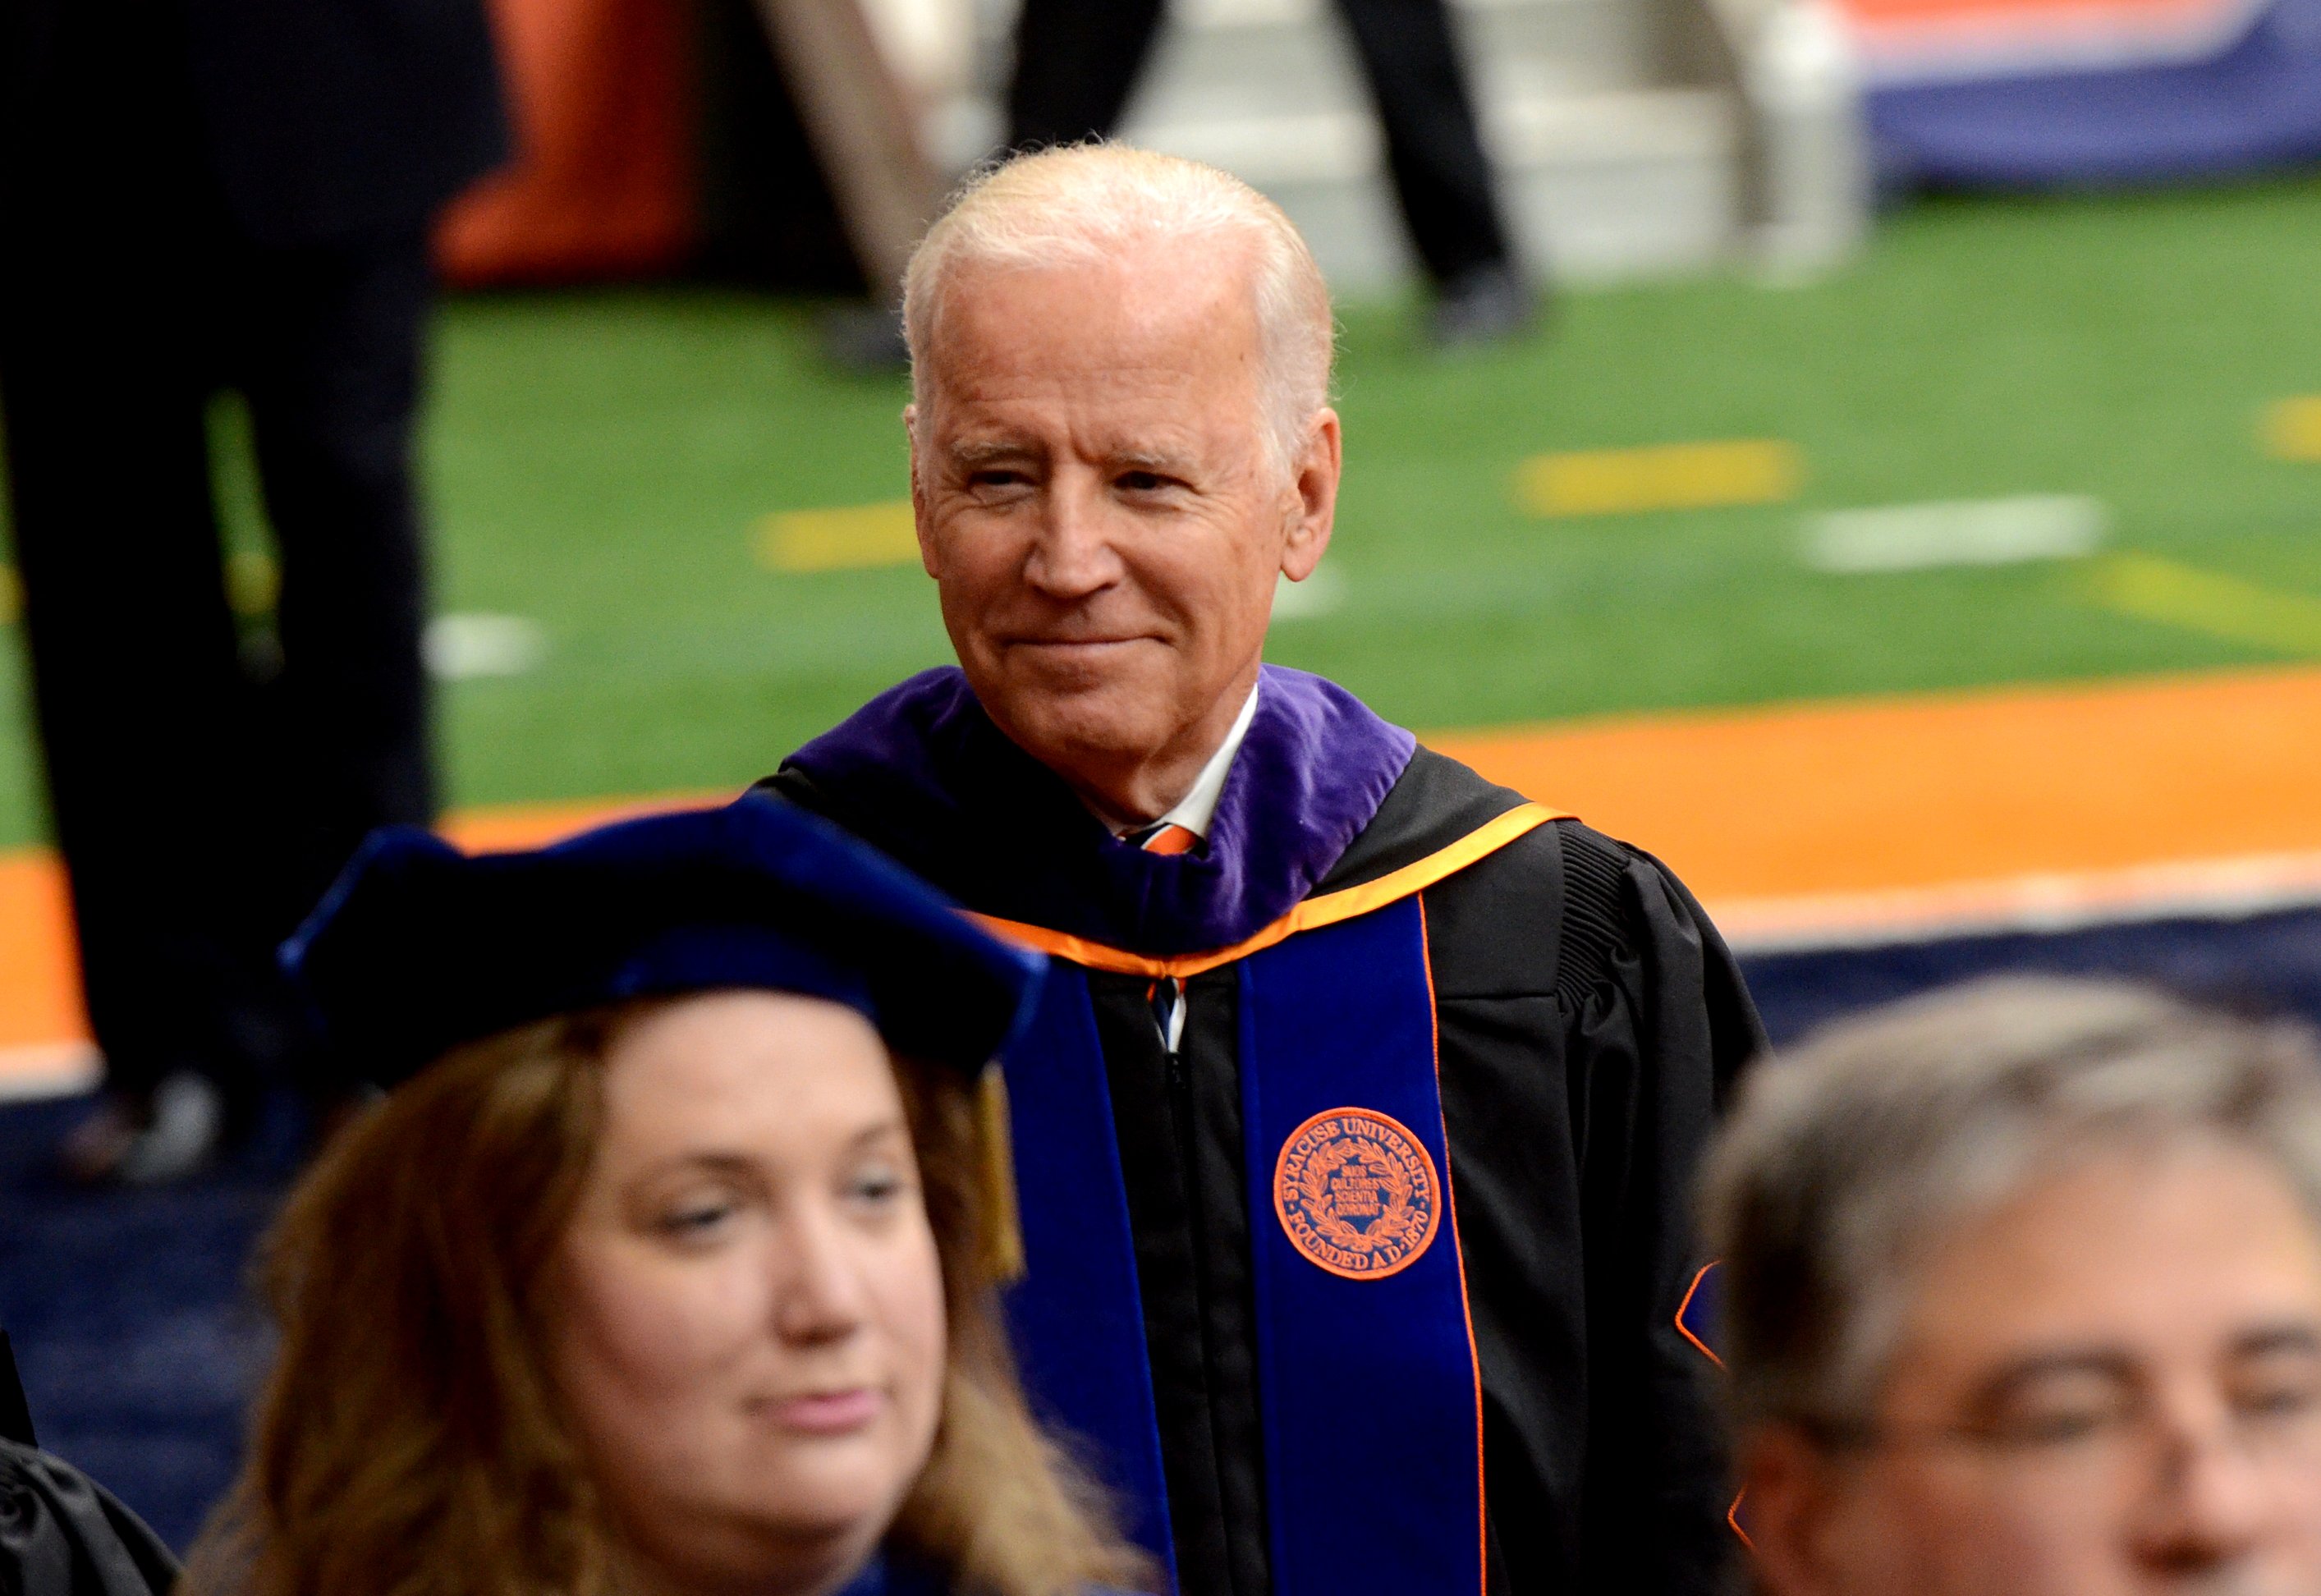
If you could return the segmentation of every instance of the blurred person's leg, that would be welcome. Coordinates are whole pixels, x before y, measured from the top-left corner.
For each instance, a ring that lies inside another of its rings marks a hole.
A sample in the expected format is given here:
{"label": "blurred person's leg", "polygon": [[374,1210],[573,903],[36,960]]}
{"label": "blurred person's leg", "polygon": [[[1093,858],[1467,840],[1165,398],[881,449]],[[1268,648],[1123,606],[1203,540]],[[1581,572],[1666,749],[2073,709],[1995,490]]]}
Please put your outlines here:
{"label": "blurred person's leg", "polygon": [[197,1167],[217,1141],[227,1098],[247,1099],[250,1072],[231,1044],[221,1006],[240,983],[239,961],[220,921],[238,889],[229,860],[184,839],[214,834],[231,807],[248,702],[223,574],[204,413],[214,379],[218,231],[206,179],[192,152],[192,115],[164,8],[104,10],[66,5],[24,59],[7,132],[6,250],[0,252],[0,397],[9,459],[9,493],[32,691],[53,825],[68,872],[88,1016],[106,1063],[106,1100],[65,1148],[77,1173],[161,1179]]}
{"label": "blurred person's leg", "polygon": [[249,403],[265,505],[279,552],[279,674],[265,689],[264,747],[250,811],[267,825],[251,842],[253,940],[266,954],[308,913],[367,833],[382,824],[432,822],[436,798],[422,642],[424,619],[423,559],[412,450],[432,284],[424,232],[418,229],[329,245],[250,252],[248,330],[236,372]]}
{"label": "blurred person's leg", "polygon": [[1163,12],[1162,0],[1024,0],[1015,34],[1015,60],[1007,98],[1007,145],[1012,149],[1070,142],[1107,135],[1116,127],[1158,32]]}
{"label": "blurred person's leg", "polygon": [[[1106,136],[1116,125],[1162,21],[1163,0],[1024,0],[1016,25],[1015,62],[1007,94],[1006,149],[1020,150]],[[842,369],[860,371],[904,370],[909,363],[897,301],[832,312],[824,321],[824,354]]]}
{"label": "blurred person's leg", "polygon": [[[1020,150],[1106,136],[1116,125],[1162,21],[1163,0],[1024,0],[1016,28],[1014,68],[1007,92],[1006,149]],[[824,315],[821,338],[826,357],[844,370],[902,371],[909,365],[898,301],[882,300],[867,306],[842,307]]]}
{"label": "blurred person's leg", "polygon": [[[114,1083],[140,1090],[203,1051],[202,993],[220,971],[220,953],[208,931],[224,882],[181,839],[206,829],[216,795],[232,785],[226,769],[241,687],[212,515],[202,393],[183,375],[153,371],[154,345],[132,351],[115,336],[41,337],[14,315],[0,349],[0,385],[5,385],[13,521],[36,711],[57,836],[67,864],[92,1020]],[[91,317],[120,315],[111,303],[86,307]]]}
{"label": "blurred person's leg", "polygon": [[1474,104],[1445,0],[1337,0],[1355,41],[1379,114],[1393,187],[1411,241],[1435,290],[1435,334],[1445,342],[1470,342],[1516,333],[1529,318],[1529,296],[1512,251],[1488,158],[1481,145]]}
{"label": "blurred person's leg", "polygon": [[[68,872],[89,1018],[105,1062],[115,1121],[85,1148],[84,1173],[108,1174],[151,1125],[155,1090],[181,1073],[211,1080],[238,1096],[250,1083],[220,1025],[220,995],[236,985],[235,959],[219,924],[239,885],[214,850],[187,846],[187,836],[215,835],[232,789],[244,700],[213,512],[204,408],[207,392],[182,327],[167,324],[177,294],[124,283],[96,261],[73,283],[45,272],[51,293],[30,298],[32,272],[11,275],[0,341],[14,527],[34,700],[54,826]],[[150,1174],[164,1176],[205,1156],[218,1127],[212,1118]]]}

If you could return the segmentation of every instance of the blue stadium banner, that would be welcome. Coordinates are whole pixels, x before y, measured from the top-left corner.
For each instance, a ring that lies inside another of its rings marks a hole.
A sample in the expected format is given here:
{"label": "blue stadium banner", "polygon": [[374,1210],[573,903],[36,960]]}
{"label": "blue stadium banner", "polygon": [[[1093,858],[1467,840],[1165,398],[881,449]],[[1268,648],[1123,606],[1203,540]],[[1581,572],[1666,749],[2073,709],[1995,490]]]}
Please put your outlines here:
{"label": "blue stadium banner", "polygon": [[2321,160],[2321,0],[1842,0],[1866,72],[1868,116],[1882,182],[1897,187],[2017,187],[2116,185],[2216,177]]}

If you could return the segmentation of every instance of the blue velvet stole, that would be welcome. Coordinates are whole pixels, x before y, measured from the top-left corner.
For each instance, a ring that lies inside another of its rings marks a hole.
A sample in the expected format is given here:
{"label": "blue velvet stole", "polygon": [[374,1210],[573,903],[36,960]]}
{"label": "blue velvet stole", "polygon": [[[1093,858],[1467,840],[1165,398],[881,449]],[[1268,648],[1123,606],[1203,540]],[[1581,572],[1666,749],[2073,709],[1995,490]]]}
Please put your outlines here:
{"label": "blue velvet stole", "polygon": [[1173,1550],[1133,1245],[1103,1056],[1085,977],[1075,966],[1052,961],[1033,1021],[1005,1058],[1026,1273],[1008,1291],[1006,1307],[1028,1392],[1038,1418],[1096,1449],[1087,1459],[1124,1510],[1123,1530],[1158,1559],[1176,1589]]}
{"label": "blue velvet stole", "polygon": [[[1435,1024],[1422,903],[1415,894],[1346,922],[1297,935],[1242,962],[1240,1049],[1273,1584],[1279,1596],[1343,1596],[1353,1590],[1468,1596],[1483,1586],[1479,1390],[1467,1312],[1435,1066]],[[1169,1518],[1130,1228],[1104,1069],[1083,976],[1057,962],[1030,1037],[1007,1056],[1028,1271],[1009,1302],[1027,1382],[1042,1414],[1091,1442],[1103,1475],[1131,1503],[1134,1537],[1168,1564]]]}

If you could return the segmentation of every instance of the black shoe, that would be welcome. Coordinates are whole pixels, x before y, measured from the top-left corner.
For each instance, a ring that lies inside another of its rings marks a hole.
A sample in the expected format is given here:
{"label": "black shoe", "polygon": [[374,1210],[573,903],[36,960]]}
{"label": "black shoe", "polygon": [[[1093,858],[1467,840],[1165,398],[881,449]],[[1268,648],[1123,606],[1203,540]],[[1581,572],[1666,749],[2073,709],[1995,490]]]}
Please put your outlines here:
{"label": "black shoe", "polygon": [[1468,269],[1440,286],[1429,319],[1429,337],[1434,347],[1443,350],[1473,349],[1513,342],[1531,332],[1534,318],[1534,299],[1531,289],[1509,264],[1496,261]]}
{"label": "black shoe", "polygon": [[59,1161],[65,1177],[84,1185],[154,1186],[183,1181],[213,1165],[226,1139],[230,1109],[223,1090],[206,1077],[188,1070],[167,1075],[151,1091],[110,1092],[96,1111],[68,1135],[59,1150]]}

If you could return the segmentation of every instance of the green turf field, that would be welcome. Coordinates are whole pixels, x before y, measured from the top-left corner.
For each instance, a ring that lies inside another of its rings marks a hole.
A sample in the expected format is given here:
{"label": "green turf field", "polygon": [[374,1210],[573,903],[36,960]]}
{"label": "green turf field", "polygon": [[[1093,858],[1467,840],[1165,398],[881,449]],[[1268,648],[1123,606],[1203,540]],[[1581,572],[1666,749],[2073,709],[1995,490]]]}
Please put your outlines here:
{"label": "green turf field", "polygon": [[[2286,652],[2103,610],[2069,564],[1843,578],[1807,570],[1796,555],[1800,509],[2034,492],[2092,493],[2113,507],[2116,543],[2289,594],[2321,597],[2321,467],[2266,459],[2257,421],[2269,400],[2321,391],[2321,183],[2310,179],[2208,193],[2109,199],[1925,204],[1888,221],[1861,264],[1816,287],[1765,289],[1736,278],[1571,295],[1545,337],[1517,351],[1448,363],[1416,350],[1397,308],[1349,307],[1341,384],[1350,463],[1332,561],[1344,585],[1336,610],[1278,626],[1273,657],[1338,677],[1391,717],[1425,727],[1475,725],[1601,711],[2162,670],[2280,657]],[[646,290],[466,300],[446,311],[426,457],[439,527],[440,608],[524,615],[546,627],[549,655],[523,677],[455,683],[444,695],[451,794],[463,804],[740,785],[893,679],[947,656],[929,588],[915,568],[778,575],[752,560],[751,525],[769,511],[899,497],[905,484],[900,383],[838,380],[816,364],[804,309],[724,292]],[[1728,437],[1788,437],[1804,451],[1807,480],[1796,506],[1541,521],[1516,509],[1508,483],[1518,461],[1540,451]],[[14,651],[0,665],[0,845],[39,835]]]}

